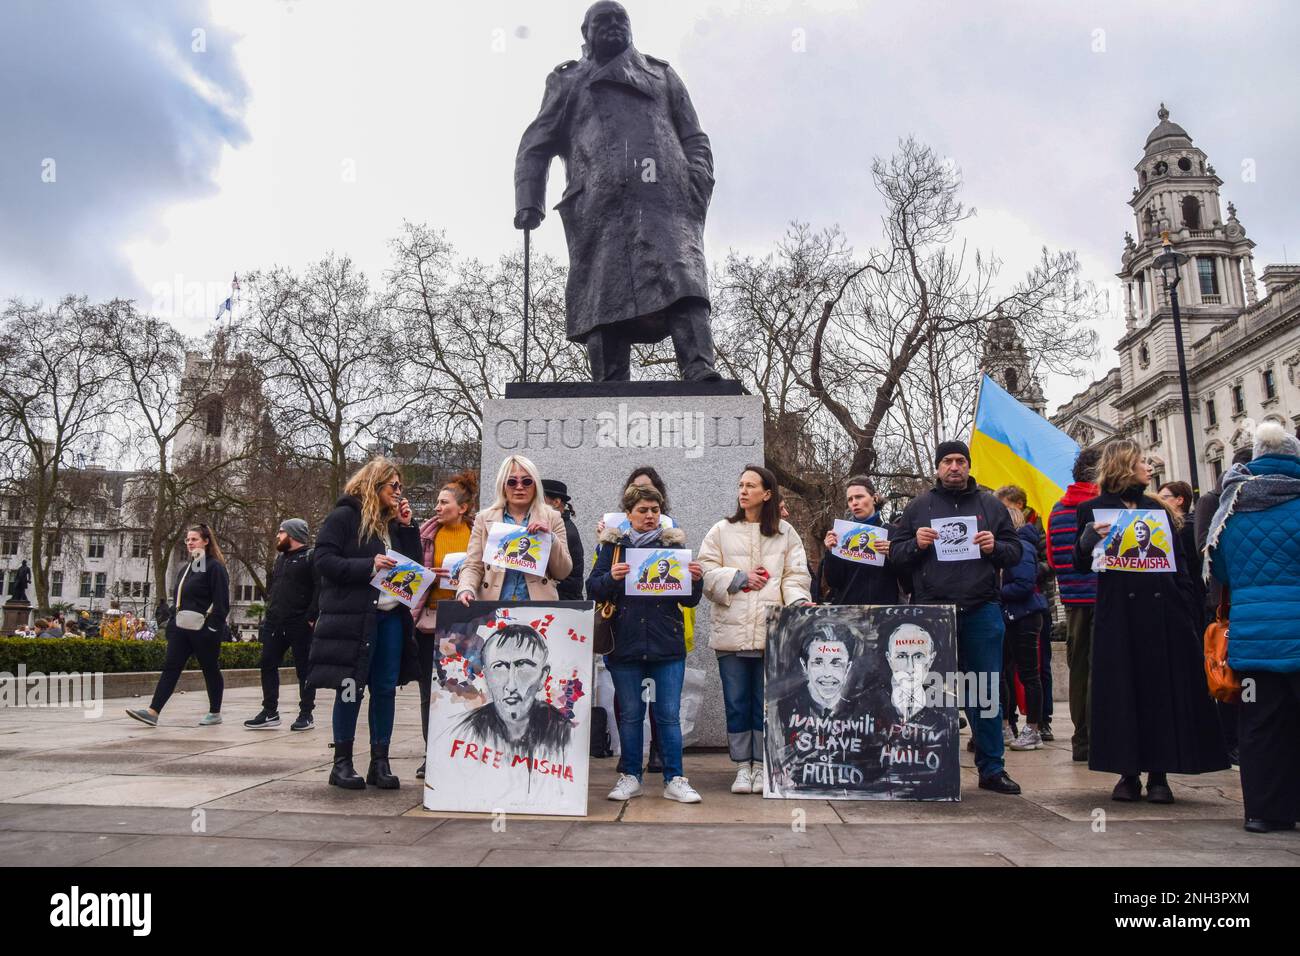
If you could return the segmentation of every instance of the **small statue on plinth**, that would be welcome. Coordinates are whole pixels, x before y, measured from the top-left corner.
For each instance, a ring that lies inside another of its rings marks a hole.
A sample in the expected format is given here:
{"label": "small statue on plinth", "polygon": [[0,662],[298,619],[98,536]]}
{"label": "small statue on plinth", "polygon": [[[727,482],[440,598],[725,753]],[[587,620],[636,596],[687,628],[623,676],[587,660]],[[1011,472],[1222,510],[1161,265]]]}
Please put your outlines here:
{"label": "small statue on plinth", "polygon": [[23,560],[19,568],[14,574],[10,586],[7,604],[30,604],[26,596],[26,590],[31,578],[31,573],[27,561]]}
{"label": "small statue on plinth", "polygon": [[559,64],[547,78],[541,110],[522,136],[515,167],[516,229],[532,230],[543,221],[547,172],[553,156],[563,157],[568,183],[556,207],[564,226],[570,259],[566,295],[567,338],[586,345],[594,381],[628,381],[632,344],[672,339],[680,372],[685,382],[716,381],[703,229],[714,185],[712,152],[683,82],[666,61],[641,53],[632,45],[630,20],[621,3],[602,0],[589,8],[580,27],[584,41],[582,59]]}

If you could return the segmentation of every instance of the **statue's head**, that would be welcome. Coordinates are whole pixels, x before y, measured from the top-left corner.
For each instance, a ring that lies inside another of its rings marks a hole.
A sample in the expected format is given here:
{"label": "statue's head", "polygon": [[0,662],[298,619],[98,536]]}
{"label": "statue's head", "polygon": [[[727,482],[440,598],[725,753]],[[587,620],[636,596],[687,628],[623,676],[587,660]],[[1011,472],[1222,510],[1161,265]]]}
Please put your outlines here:
{"label": "statue's head", "polygon": [[606,60],[620,53],[631,44],[630,18],[625,8],[613,0],[601,0],[589,8],[584,17],[581,28],[586,50],[597,60]]}

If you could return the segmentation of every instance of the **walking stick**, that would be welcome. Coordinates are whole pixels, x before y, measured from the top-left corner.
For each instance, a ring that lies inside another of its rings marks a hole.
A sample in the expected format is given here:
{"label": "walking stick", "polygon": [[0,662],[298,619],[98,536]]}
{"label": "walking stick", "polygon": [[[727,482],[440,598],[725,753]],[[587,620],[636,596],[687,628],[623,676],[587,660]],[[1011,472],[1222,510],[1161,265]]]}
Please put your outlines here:
{"label": "walking stick", "polygon": [[522,381],[527,382],[528,374],[529,307],[530,293],[530,237],[531,229],[525,228],[524,233],[524,257],[523,266],[524,270],[523,333],[522,364]]}

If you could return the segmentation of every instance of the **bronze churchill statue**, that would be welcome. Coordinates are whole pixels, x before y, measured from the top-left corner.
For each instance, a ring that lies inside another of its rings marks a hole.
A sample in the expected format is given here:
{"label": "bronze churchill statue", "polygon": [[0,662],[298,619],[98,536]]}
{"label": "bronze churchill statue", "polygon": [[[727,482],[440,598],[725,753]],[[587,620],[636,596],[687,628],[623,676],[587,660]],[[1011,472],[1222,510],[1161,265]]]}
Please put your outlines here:
{"label": "bronze churchill statue", "polygon": [[629,15],[620,3],[603,0],[589,8],[582,23],[583,59],[562,63],[547,77],[541,110],[523,134],[515,163],[516,228],[533,229],[543,221],[547,171],[554,155],[564,159],[567,183],[556,208],[564,224],[570,262],[566,296],[567,338],[586,345],[594,381],[629,380],[631,345],[671,338],[684,381],[716,381],[702,230],[714,184],[711,148],[682,81],[667,62],[641,53],[632,43]]}

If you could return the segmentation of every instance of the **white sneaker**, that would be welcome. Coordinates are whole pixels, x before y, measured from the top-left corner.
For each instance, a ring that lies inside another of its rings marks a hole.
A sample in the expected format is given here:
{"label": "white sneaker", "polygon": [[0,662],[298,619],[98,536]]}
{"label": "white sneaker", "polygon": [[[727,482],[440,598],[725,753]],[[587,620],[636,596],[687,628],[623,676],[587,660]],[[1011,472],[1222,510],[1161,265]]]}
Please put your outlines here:
{"label": "white sneaker", "polygon": [[199,726],[207,726],[219,724],[223,723],[223,716],[219,713],[208,713],[199,719]]}
{"label": "white sneaker", "polygon": [[752,773],[750,764],[741,764],[738,768],[736,776],[731,787],[731,792],[739,794],[743,793],[747,794],[752,792]]}
{"label": "white sneaker", "polygon": [[763,763],[753,763],[751,773],[751,793],[761,794],[764,792],[765,778],[765,768]]}
{"label": "white sneaker", "polygon": [[1004,721],[1003,728],[1003,739],[1004,745],[1009,745],[1016,739],[1009,722]]}
{"label": "white sneaker", "polygon": [[668,799],[684,803],[692,804],[701,802],[701,796],[690,785],[688,779],[682,776],[674,778],[665,785],[663,796]]}
{"label": "white sneaker", "polygon": [[643,791],[640,781],[633,775],[624,773],[620,775],[616,784],[608,795],[608,800],[622,801],[641,796]]}
{"label": "white sneaker", "polygon": [[1032,729],[1027,724],[1020,732],[1017,738],[1009,744],[1010,750],[1023,751],[1042,749],[1043,745],[1040,732]]}

